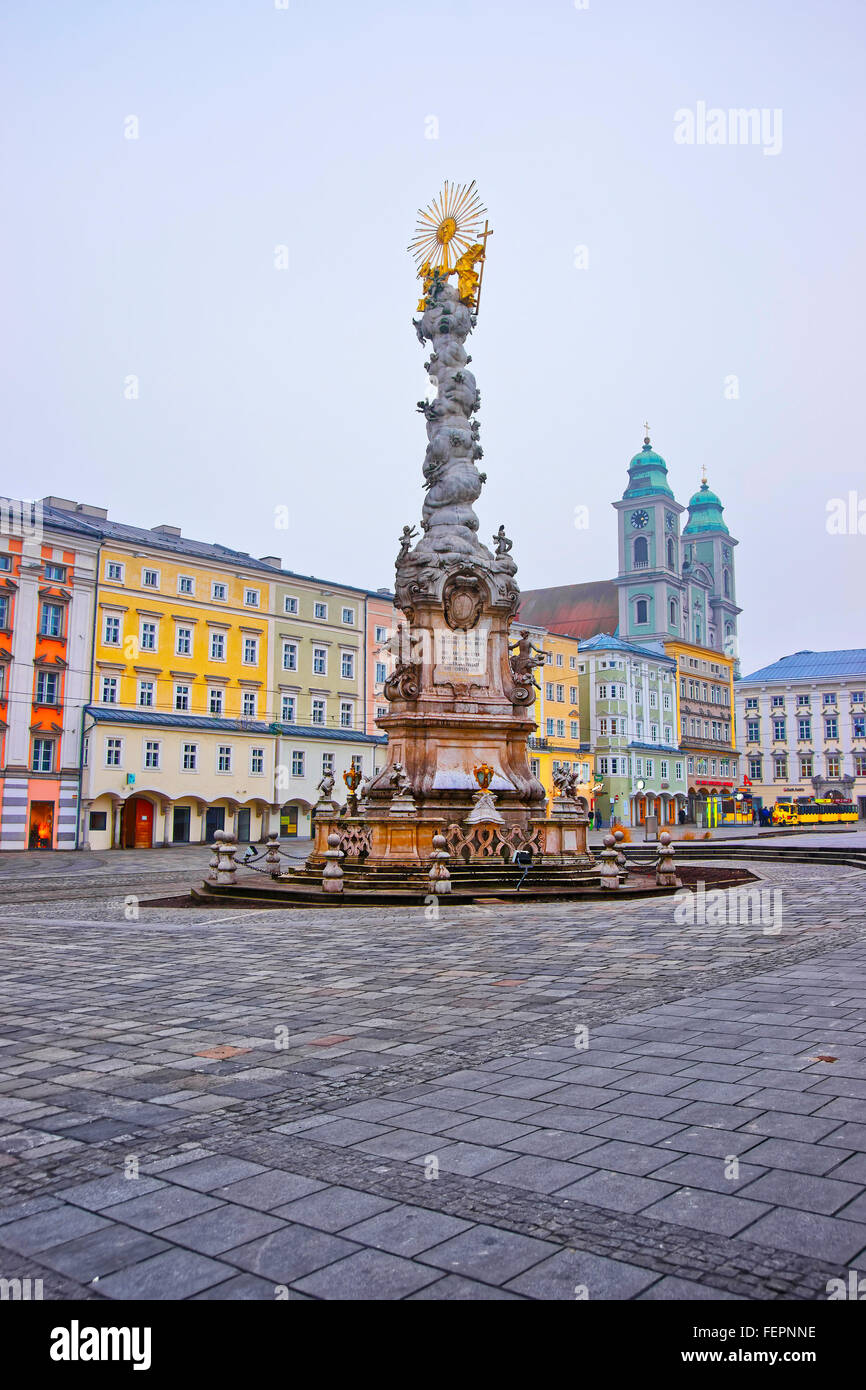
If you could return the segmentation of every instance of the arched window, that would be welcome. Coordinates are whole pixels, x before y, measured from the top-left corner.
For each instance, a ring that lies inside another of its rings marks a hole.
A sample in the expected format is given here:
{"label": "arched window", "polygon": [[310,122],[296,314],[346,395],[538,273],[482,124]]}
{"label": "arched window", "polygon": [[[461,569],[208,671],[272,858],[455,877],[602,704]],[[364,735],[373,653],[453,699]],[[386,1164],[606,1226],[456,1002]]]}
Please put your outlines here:
{"label": "arched window", "polygon": [[644,598],[636,600],[635,609],[635,620],[636,624],[646,624],[648,621],[648,600]]}
{"label": "arched window", "polygon": [[723,588],[724,596],[729,598],[731,596],[730,591],[730,571],[725,568],[723,579]]}
{"label": "arched window", "polygon": [[635,567],[646,567],[648,564],[648,543],[647,538],[643,536],[638,536],[634,543],[634,563]]}
{"label": "arched window", "polygon": [[676,599],[671,599],[669,603],[669,621],[671,626],[675,627],[677,623],[677,603]]}
{"label": "arched window", "polygon": [[695,642],[700,645],[701,639],[701,624],[699,619],[695,619]]}
{"label": "arched window", "polygon": [[667,543],[667,559],[668,567],[673,570],[676,570],[675,555],[675,545],[672,538],[668,538]]}

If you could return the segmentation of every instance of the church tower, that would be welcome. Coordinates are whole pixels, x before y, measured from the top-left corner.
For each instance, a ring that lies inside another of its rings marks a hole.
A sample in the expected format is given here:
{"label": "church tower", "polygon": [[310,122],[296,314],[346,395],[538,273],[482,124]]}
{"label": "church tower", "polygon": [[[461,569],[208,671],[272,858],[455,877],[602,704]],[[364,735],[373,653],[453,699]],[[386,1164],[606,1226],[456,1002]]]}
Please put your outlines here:
{"label": "church tower", "polygon": [[680,515],[685,510],[675,499],[668,482],[666,461],[653,449],[647,432],[642,450],[630,460],[628,484],[622,499],[612,504],[618,513],[618,574],[615,580],[619,593],[619,637],[632,642],[662,641],[687,635],[684,613],[685,586],[682,573]]}
{"label": "church tower", "polygon": [[700,488],[690,499],[688,520],[682,535],[682,571],[690,590],[689,603],[693,625],[702,621],[700,605],[705,604],[703,619],[705,628],[700,637],[692,635],[690,640],[722,652],[735,660],[735,675],[739,675],[737,619],[741,610],[736,603],[734,548],[738,542],[730,534],[723,517],[723,506],[717,494],[709,489],[705,473]]}

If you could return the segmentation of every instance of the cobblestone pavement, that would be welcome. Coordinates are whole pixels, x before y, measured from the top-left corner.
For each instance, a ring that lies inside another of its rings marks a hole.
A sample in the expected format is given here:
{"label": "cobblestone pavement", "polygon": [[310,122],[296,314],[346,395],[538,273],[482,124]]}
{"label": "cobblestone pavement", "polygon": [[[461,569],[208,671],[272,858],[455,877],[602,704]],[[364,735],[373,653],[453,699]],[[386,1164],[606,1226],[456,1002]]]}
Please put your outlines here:
{"label": "cobblestone pavement", "polygon": [[[678,900],[457,907],[328,912],[147,908],[126,920],[125,897],[153,895],[156,853],[70,871],[65,898],[52,882],[17,891],[15,866],[3,866],[0,1095],[0,1278],[43,1278],[45,1297],[241,1299],[305,1298],[572,1299],[583,1289],[594,1299],[825,1298],[827,1280],[866,1266],[866,944],[862,871],[761,864],[766,923],[731,922],[732,896],[707,901],[706,921],[681,922]],[[187,876],[201,849],[183,852],[164,873]],[[91,879],[88,898],[73,890]]]}

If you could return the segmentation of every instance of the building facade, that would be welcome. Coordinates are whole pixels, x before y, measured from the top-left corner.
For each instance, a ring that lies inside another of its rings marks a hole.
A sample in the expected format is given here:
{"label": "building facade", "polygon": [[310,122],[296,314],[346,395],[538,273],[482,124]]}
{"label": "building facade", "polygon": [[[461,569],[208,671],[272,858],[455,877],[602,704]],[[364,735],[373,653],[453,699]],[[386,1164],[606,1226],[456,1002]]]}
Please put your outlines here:
{"label": "building facade", "polygon": [[794,797],[839,797],[855,801],[861,818],[866,817],[866,648],[824,652],[800,651],[743,677],[736,685],[736,720],[740,742],[755,800],[772,807],[776,800]]}
{"label": "building facade", "polygon": [[577,772],[576,794],[591,804],[593,793],[592,758],[588,742],[581,739],[578,679],[578,643],[575,638],[551,632],[543,628],[518,622],[512,626],[511,638],[515,643],[522,631],[527,631],[532,642],[544,656],[544,664],[537,668],[535,678],[538,686],[534,711],[538,732],[529,738],[531,772],[540,779],[546,793],[548,815],[552,809],[552,800],[556,794],[554,774],[560,770]]}
{"label": "building facade", "polygon": [[80,525],[49,522],[40,503],[0,500],[0,850],[75,848],[79,813],[82,715],[89,697],[90,657],[98,542]]}

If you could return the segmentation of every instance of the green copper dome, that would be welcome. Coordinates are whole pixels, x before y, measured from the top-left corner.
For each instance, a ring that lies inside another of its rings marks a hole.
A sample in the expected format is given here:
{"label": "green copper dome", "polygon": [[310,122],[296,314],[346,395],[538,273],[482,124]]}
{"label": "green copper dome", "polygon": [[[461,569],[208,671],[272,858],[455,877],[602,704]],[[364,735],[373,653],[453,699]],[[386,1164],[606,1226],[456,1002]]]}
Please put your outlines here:
{"label": "green copper dome", "polygon": [[673,499],[673,493],[668,484],[666,463],[662,456],[653,450],[648,435],[644,440],[643,449],[631,459],[629,466],[629,482],[623,496],[624,500],[661,492]]}
{"label": "green copper dome", "polygon": [[711,531],[718,531],[728,534],[728,528],[723,519],[723,506],[719,498],[703,481],[699,490],[691,498],[689,504],[689,518],[682,534],[686,535]]}

